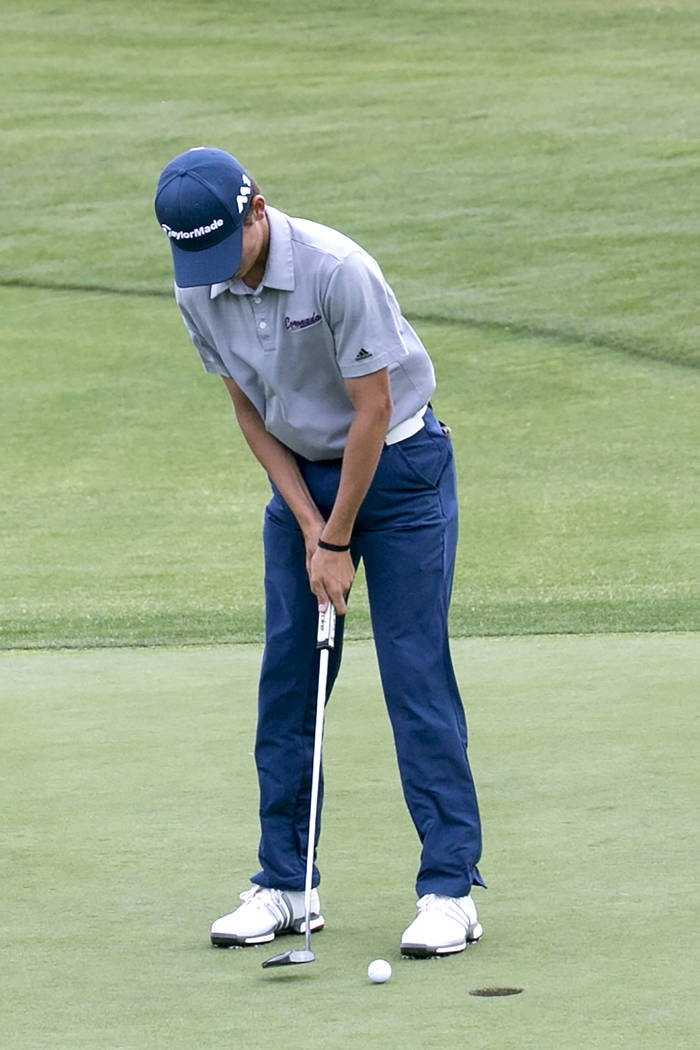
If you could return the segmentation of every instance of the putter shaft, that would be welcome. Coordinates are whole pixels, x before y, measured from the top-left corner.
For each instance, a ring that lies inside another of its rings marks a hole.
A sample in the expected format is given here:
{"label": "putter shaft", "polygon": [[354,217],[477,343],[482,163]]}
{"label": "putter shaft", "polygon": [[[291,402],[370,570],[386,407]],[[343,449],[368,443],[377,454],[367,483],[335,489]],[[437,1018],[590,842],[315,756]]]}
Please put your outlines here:
{"label": "putter shaft", "polygon": [[334,646],[335,626],[335,609],[330,603],[324,612],[319,612],[317,636],[317,647],[319,651],[319,666],[312,773],[305,879],[304,901],[305,915],[305,949],[293,951],[274,956],[262,963],[263,968],[291,965],[315,961],[315,957],[311,949],[311,897],[315,848],[323,732],[330,648]]}

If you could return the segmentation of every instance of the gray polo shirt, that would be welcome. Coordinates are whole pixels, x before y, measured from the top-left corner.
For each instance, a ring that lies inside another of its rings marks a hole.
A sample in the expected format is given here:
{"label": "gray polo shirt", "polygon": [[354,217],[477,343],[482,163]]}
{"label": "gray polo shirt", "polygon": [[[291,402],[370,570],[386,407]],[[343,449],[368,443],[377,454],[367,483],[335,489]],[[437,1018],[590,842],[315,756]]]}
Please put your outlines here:
{"label": "gray polo shirt", "polygon": [[270,206],[266,210],[270,228],[269,253],[263,280],[254,291],[238,279],[210,286],[175,288],[176,300],[187,329],[207,372],[232,378],[259,411],[267,430],[292,450],[311,460],[342,457],[354,411],[342,381],[388,368],[393,406],[390,428],[409,418],[428,401],[435,387],[434,369],[424,346],[401,313],[397,300],[374,259],[351,239],[323,225],[288,216]]}

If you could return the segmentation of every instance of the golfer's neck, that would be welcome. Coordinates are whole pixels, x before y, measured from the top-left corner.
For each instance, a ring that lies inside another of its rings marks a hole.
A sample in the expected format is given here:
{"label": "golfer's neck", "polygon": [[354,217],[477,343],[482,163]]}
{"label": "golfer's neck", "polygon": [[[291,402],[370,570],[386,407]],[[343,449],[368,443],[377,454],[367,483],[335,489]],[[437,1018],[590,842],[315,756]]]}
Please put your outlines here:
{"label": "golfer's neck", "polygon": [[269,252],[269,241],[270,235],[268,219],[265,216],[264,225],[263,238],[259,254],[254,264],[243,278],[243,282],[249,287],[254,289],[258,287],[262,280],[264,275]]}

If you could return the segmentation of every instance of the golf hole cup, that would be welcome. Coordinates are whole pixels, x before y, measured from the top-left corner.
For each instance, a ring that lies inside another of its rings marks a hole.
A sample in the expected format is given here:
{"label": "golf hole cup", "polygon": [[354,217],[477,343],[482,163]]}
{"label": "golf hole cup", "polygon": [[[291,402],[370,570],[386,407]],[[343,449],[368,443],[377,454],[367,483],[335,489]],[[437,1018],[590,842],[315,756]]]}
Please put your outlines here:
{"label": "golf hole cup", "polygon": [[385,959],[375,959],[369,965],[367,971],[367,976],[372,983],[385,983],[391,977],[392,971],[391,965]]}

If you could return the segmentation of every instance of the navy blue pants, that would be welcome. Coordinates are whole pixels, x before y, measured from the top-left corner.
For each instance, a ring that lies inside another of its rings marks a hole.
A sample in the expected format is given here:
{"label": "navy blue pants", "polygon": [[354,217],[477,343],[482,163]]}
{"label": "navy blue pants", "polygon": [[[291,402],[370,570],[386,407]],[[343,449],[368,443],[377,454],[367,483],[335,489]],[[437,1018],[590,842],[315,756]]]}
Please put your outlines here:
{"label": "navy blue pants", "polygon": [[[473,883],[483,885],[477,867],[481,852],[480,819],[467,754],[467,728],[449,651],[447,620],[457,539],[457,501],[451,445],[429,408],[422,431],[400,443],[384,447],[373,482],[358,514],[352,542],[353,559],[364,562],[373,630],[383,690],[392,727],[404,796],[423,848],[416,886],[418,896],[431,892],[455,896],[467,895]],[[317,601],[308,587],[303,536],[281,496],[274,490],[264,521],[266,639],[259,688],[258,724],[255,753],[260,791],[260,872],[251,880],[262,886],[301,891],[304,887],[318,670],[316,647]],[[322,515],[329,516],[339,482],[341,461],[316,463],[298,457],[299,467]],[[343,622],[339,619],[329,667],[329,695],[341,662]]]}

